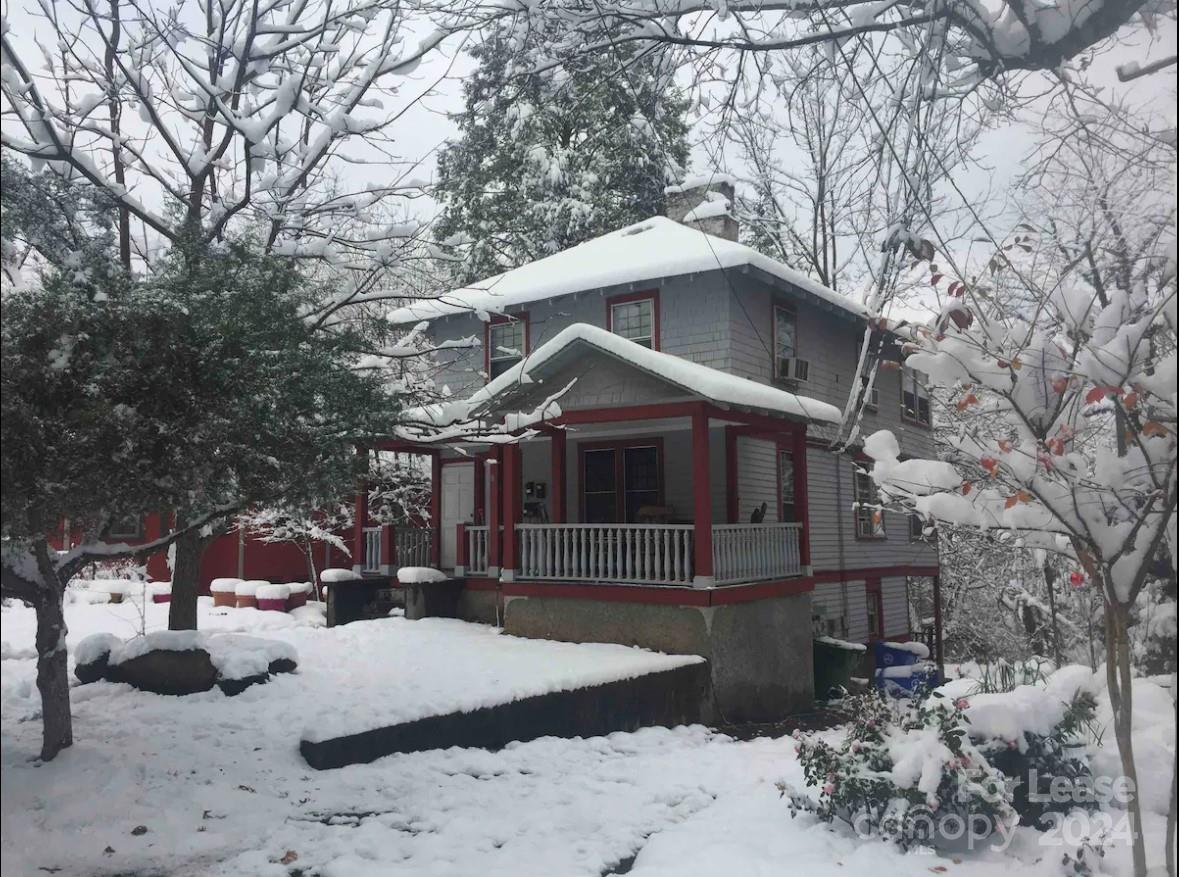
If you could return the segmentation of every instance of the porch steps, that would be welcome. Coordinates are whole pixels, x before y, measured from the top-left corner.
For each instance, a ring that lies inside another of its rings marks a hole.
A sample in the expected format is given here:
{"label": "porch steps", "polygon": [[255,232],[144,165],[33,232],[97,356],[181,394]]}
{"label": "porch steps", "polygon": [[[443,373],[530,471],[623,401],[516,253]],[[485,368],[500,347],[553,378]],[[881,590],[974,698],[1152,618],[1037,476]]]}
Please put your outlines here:
{"label": "porch steps", "polygon": [[701,662],[597,685],[553,692],[465,712],[448,713],[320,741],[301,740],[300,752],[311,767],[322,770],[367,763],[388,755],[454,747],[470,747],[496,750],[515,740],[521,742],[548,736],[571,738],[599,736],[618,731],[632,731],[645,726],[671,726],[700,722],[712,687],[708,662]]}

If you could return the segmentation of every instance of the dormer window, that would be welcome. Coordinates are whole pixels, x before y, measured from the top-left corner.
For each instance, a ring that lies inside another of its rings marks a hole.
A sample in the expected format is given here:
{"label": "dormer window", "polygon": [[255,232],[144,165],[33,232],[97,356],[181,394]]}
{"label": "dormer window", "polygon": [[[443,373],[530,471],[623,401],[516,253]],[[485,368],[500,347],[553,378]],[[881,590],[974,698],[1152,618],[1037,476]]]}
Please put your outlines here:
{"label": "dormer window", "polygon": [[931,401],[925,374],[905,366],[902,371],[902,387],[901,398],[903,419],[924,426],[931,426]]}
{"label": "dormer window", "polygon": [[613,297],[607,301],[607,329],[613,333],[650,349],[659,350],[658,334],[659,322],[658,300],[656,291]]}
{"label": "dormer window", "polygon": [[487,327],[486,364],[489,379],[494,379],[522,360],[527,353],[528,335],[526,314],[501,318]]}

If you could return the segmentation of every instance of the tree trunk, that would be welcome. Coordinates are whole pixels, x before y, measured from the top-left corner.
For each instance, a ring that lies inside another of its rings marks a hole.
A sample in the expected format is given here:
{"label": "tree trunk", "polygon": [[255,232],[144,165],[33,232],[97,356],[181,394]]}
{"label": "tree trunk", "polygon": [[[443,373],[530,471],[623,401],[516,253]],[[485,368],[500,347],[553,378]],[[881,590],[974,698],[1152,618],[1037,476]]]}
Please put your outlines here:
{"label": "tree trunk", "polygon": [[37,687],[41,698],[43,731],[41,757],[45,761],[51,760],[63,749],[73,745],[72,723],[67,665],[67,653],[65,641],[67,630],[64,617],[62,590],[55,581],[47,584],[35,606],[37,626],[35,640],[37,655]]}
{"label": "tree trunk", "polygon": [[1063,660],[1060,642],[1058,619],[1054,592],[1057,576],[1049,561],[1045,560],[1042,566],[1042,572],[1046,586],[1050,616],[1052,648],[1054,660],[1057,667],[1062,666]]}
{"label": "tree trunk", "polygon": [[1123,773],[1132,791],[1126,806],[1133,841],[1132,854],[1135,877],[1146,877],[1147,871],[1139,795],[1139,787],[1132,741],[1132,673],[1128,635],[1128,608],[1119,603],[1107,603],[1106,644],[1107,682],[1114,719],[1114,729]]}
{"label": "tree trunk", "polygon": [[172,572],[172,589],[169,607],[169,630],[194,630],[198,628],[197,613],[197,603],[199,583],[199,565],[204,546],[203,542],[198,531],[194,529],[181,534],[175,541],[174,565]]}

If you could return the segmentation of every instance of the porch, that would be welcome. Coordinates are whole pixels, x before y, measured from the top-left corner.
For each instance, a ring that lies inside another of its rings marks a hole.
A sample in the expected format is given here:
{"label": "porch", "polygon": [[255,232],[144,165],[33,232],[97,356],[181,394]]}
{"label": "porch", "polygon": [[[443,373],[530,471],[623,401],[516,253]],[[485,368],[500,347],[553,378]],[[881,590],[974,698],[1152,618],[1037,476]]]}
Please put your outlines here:
{"label": "porch", "polygon": [[[519,582],[710,588],[787,579],[811,573],[806,492],[806,423],[791,419],[770,418],[698,401],[568,411],[502,444],[426,448],[389,441],[383,449],[416,452],[428,460],[432,485],[429,527],[357,527],[358,573],[392,575],[402,566],[432,565],[469,579]],[[366,519],[365,491],[358,493],[357,521]]]}

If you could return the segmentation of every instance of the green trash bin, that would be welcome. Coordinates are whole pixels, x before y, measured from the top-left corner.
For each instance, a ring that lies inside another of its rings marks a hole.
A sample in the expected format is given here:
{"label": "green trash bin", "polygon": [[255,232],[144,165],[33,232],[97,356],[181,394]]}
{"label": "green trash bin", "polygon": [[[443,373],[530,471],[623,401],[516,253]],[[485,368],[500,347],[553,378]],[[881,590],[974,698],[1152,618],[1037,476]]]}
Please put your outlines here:
{"label": "green trash bin", "polygon": [[862,661],[867,648],[861,644],[843,641],[830,637],[824,636],[813,639],[814,688],[816,700],[831,699],[833,691],[848,688],[851,678]]}

